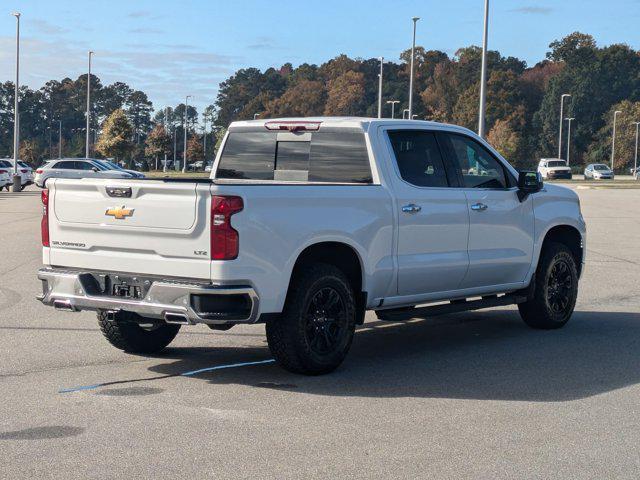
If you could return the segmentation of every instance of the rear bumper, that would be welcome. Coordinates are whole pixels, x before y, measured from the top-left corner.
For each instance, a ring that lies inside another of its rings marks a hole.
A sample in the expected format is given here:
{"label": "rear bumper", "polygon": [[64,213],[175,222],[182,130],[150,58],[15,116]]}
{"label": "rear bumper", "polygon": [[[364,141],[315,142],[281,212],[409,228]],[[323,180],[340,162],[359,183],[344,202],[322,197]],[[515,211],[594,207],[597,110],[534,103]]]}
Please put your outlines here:
{"label": "rear bumper", "polygon": [[[224,286],[168,280],[150,280],[150,285],[143,298],[137,299],[107,295],[100,292],[96,288],[94,273],[54,268],[43,268],[38,271],[38,277],[42,282],[42,294],[36,297],[43,303],[61,310],[74,311],[88,310],[93,311],[124,311],[133,312],[147,318],[164,319],[167,323],[190,324],[204,323],[209,324],[252,323],[257,321],[259,314],[259,299],[254,289],[249,286]],[[139,278],[144,281],[144,275]]]}

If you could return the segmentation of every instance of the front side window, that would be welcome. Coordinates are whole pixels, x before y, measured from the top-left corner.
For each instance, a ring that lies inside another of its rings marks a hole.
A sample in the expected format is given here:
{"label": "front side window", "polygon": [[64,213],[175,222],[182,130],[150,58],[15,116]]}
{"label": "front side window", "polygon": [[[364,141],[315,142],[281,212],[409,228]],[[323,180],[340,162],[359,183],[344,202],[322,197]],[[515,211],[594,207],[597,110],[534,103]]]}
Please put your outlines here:
{"label": "front side window", "polygon": [[391,143],[401,177],[407,182],[413,185],[423,187],[447,187],[448,183],[443,158],[434,132],[415,130],[395,130],[387,132]]}
{"label": "front side window", "polygon": [[61,161],[56,163],[53,167],[53,168],[58,169],[75,169],[75,166],[73,161]]}
{"label": "front side window", "polygon": [[451,134],[446,134],[449,140],[453,158],[462,174],[463,186],[466,188],[486,188],[503,189],[508,188],[508,183],[504,168],[500,162],[485,148],[474,140],[463,135]]}

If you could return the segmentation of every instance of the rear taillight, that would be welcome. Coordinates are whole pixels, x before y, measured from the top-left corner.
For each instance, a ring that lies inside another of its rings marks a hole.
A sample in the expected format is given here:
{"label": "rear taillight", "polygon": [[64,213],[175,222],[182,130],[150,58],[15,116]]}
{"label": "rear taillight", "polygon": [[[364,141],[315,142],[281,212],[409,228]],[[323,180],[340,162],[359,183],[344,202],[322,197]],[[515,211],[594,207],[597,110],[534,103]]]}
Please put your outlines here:
{"label": "rear taillight", "polygon": [[231,225],[231,216],[234,214],[243,210],[243,201],[241,197],[235,196],[212,196],[211,207],[211,229],[210,238],[211,260],[231,260],[237,258],[239,249],[239,237],[238,233]]}
{"label": "rear taillight", "polygon": [[21,173],[28,173],[28,170],[26,169],[21,169],[21,171],[20,169]]}
{"label": "rear taillight", "polygon": [[7,174],[8,172],[9,171],[3,170],[0,169],[0,174]]}
{"label": "rear taillight", "polygon": [[38,174],[42,174],[43,172],[43,170],[41,169],[37,169],[36,172]]}
{"label": "rear taillight", "polygon": [[41,199],[43,207],[42,217],[41,222],[41,230],[42,246],[48,247],[50,246],[49,235],[48,212],[49,189],[43,189],[41,193]]}

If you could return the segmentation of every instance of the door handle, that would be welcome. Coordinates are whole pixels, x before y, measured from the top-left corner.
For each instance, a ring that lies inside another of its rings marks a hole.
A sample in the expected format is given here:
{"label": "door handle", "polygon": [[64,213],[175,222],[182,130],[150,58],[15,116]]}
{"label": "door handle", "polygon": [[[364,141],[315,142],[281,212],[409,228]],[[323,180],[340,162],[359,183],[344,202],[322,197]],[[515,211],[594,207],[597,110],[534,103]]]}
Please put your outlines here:
{"label": "door handle", "polygon": [[413,204],[409,204],[402,207],[402,211],[405,213],[417,213],[421,211],[421,206]]}
{"label": "door handle", "polygon": [[477,203],[472,205],[471,204],[471,209],[475,211],[483,211],[488,209],[488,206],[485,204],[481,203]]}

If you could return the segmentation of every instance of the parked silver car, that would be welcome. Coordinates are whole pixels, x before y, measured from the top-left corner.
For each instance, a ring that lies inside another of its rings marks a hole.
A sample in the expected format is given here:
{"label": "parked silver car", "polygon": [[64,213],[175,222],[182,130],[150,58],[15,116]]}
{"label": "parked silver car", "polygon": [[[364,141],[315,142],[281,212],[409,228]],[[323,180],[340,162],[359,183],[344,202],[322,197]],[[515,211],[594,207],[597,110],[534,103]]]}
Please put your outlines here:
{"label": "parked silver car", "polygon": [[65,159],[49,160],[36,170],[35,182],[38,187],[45,188],[47,180],[51,178],[135,178],[132,174],[127,172],[108,168],[99,161],[92,159],[65,158]]}
{"label": "parked silver car", "polygon": [[[21,188],[25,188],[25,187],[34,183],[33,169],[29,165],[22,161],[18,159],[18,168],[17,172],[21,179]],[[8,191],[12,185],[13,179],[14,167],[14,163],[13,159],[8,158],[6,159],[0,159],[0,169],[7,171],[9,176],[9,183],[5,184],[4,186]]]}
{"label": "parked silver car", "polygon": [[121,166],[117,163],[109,160],[105,160],[99,159],[101,160],[93,160],[99,163],[107,168],[111,170],[115,170],[125,172],[131,174],[135,178],[145,178],[144,174],[135,170],[126,169]]}
{"label": "parked silver car", "polygon": [[597,179],[595,180],[604,179],[614,179],[614,172],[605,164],[588,164],[584,171],[584,180]]}

